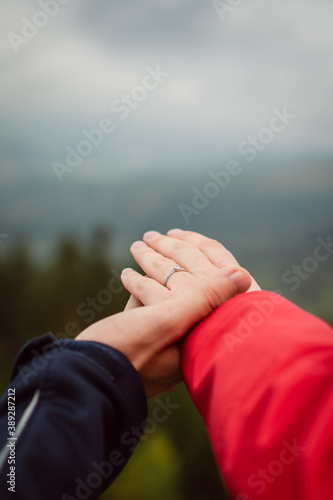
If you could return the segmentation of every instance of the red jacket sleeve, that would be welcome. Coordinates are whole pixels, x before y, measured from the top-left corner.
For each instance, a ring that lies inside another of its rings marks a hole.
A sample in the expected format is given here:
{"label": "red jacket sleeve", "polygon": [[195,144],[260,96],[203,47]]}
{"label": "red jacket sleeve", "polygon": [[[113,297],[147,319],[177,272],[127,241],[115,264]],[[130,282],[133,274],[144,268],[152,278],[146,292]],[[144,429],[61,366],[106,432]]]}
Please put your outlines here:
{"label": "red jacket sleeve", "polygon": [[263,291],[239,295],[224,304],[195,328],[184,344],[182,351],[182,369],[187,386],[195,404],[205,421],[220,469],[233,498],[240,500],[319,500],[331,500],[333,496],[333,331],[327,324],[295,306],[279,295]]}

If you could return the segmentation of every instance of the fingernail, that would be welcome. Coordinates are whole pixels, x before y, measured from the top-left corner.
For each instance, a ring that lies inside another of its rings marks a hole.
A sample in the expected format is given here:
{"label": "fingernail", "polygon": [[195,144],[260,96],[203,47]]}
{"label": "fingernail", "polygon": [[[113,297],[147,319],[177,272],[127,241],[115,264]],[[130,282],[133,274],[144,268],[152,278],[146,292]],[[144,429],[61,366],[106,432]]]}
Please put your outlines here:
{"label": "fingernail", "polygon": [[122,271],[121,276],[126,276],[134,272],[132,268],[126,268]]}
{"label": "fingernail", "polygon": [[173,235],[180,234],[178,233],[184,232],[180,229],[177,228],[169,230],[167,234],[172,236]]}
{"label": "fingernail", "polygon": [[145,239],[149,239],[154,237],[162,235],[159,232],[155,231],[149,231],[145,233],[144,236]]}
{"label": "fingernail", "polygon": [[136,241],[138,242],[134,242],[132,246],[131,247],[131,248],[136,249],[142,248],[143,247],[147,247],[146,243],[145,243],[142,241]]}
{"label": "fingernail", "polygon": [[245,291],[248,285],[248,277],[245,273],[238,271],[231,275],[229,279],[231,280],[238,291]]}

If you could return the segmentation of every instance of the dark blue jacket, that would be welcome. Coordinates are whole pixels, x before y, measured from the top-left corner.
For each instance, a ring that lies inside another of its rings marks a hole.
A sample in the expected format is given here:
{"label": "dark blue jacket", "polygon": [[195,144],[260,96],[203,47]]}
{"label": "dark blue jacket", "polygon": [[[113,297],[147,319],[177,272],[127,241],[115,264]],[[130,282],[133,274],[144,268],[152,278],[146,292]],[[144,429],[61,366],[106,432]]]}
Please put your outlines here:
{"label": "dark blue jacket", "polygon": [[9,387],[0,402],[0,499],[33,500],[91,500],[97,498],[113,481],[122,469],[134,450],[133,444],[139,439],[129,439],[133,428],[142,432],[147,414],[147,403],[143,386],[138,374],[125,356],[116,350],[99,343],[68,340],[54,341],[53,335],[49,334],[30,342],[21,350],[15,363]]}

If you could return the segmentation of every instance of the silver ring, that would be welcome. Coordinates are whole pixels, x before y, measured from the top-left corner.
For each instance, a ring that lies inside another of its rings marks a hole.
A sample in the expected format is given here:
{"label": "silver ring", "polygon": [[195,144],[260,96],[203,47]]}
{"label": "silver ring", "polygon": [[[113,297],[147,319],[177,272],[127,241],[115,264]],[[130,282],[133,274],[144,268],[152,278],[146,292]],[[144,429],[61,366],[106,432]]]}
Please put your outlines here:
{"label": "silver ring", "polygon": [[174,267],[168,272],[168,273],[165,277],[163,281],[163,285],[166,286],[169,279],[174,273],[179,272],[187,272],[186,269],[182,268],[182,267],[178,265]]}

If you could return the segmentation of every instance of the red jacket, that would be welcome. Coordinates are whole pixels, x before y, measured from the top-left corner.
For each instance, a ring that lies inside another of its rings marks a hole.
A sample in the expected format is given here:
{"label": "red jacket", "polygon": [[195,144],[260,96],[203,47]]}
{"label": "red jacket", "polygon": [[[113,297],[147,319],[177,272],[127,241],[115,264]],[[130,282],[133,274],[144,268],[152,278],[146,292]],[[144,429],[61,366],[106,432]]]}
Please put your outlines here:
{"label": "red jacket", "polygon": [[187,386],[194,402],[205,421],[220,469],[233,499],[242,500],[333,500],[333,331],[326,323],[303,311],[280,296],[270,292],[263,291],[239,295],[221,306],[195,329],[185,342],[182,351],[182,367]]}

